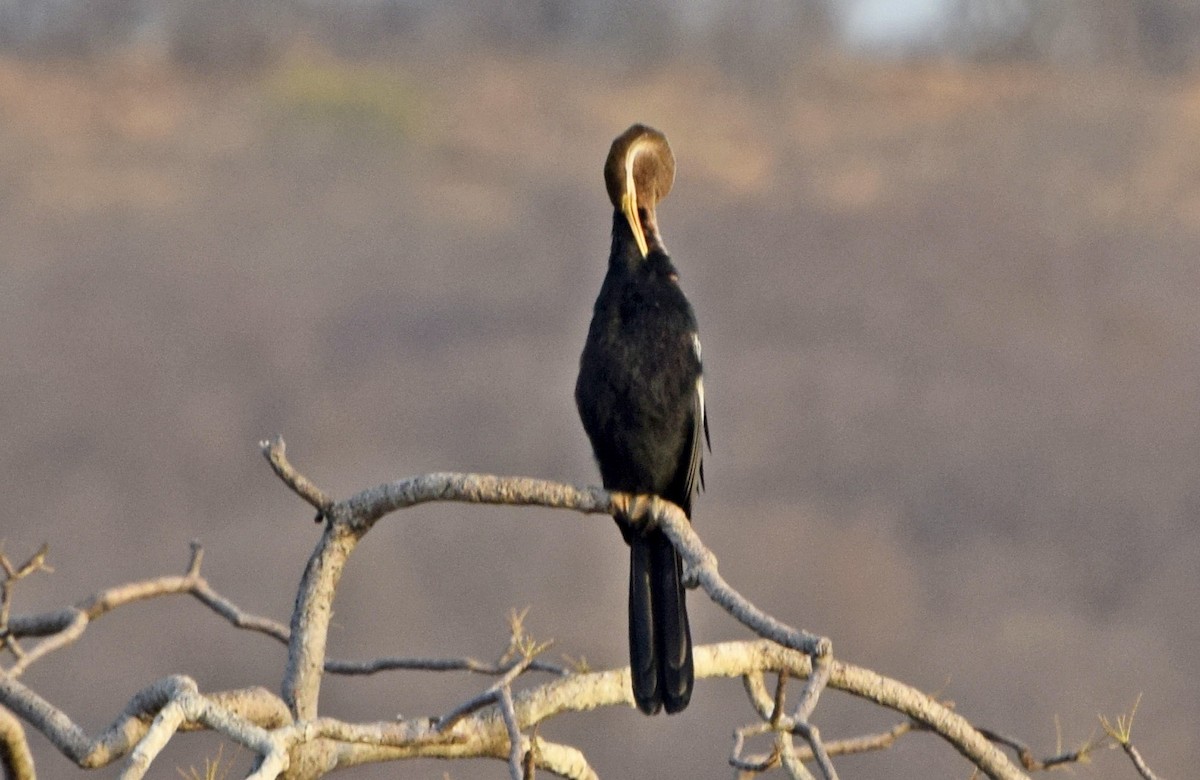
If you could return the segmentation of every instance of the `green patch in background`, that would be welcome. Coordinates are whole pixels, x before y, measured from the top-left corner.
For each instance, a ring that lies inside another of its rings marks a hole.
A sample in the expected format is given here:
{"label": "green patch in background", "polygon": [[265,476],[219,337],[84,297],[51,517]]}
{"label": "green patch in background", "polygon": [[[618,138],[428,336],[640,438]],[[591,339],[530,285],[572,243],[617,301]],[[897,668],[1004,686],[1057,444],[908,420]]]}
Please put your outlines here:
{"label": "green patch in background", "polygon": [[270,101],[284,121],[297,125],[328,128],[339,132],[360,133],[379,137],[404,138],[416,128],[421,111],[419,95],[401,73],[382,64],[349,62],[309,56],[289,59],[267,79],[265,87]]}

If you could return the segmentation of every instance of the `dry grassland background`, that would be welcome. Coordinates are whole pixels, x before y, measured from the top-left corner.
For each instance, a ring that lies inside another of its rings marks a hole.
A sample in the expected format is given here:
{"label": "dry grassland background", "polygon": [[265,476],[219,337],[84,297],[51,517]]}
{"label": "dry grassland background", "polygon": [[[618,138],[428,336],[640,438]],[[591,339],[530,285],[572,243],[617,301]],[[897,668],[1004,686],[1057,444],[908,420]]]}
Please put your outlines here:
{"label": "dry grassland background", "polygon": [[[592,484],[598,480],[571,398],[578,356],[605,265],[610,217],[600,172],[610,139],[635,120],[657,125],[672,139],[680,174],[659,220],[702,323],[713,445],[695,521],[732,584],[783,621],[831,636],[839,656],[947,697],[972,721],[1025,738],[1046,754],[1098,734],[1096,713],[1120,714],[1142,694],[1134,738],[1161,775],[1183,779],[1199,746],[1200,512],[1200,79],[1011,64],[867,63],[828,53],[791,64],[766,83],[681,55],[641,63],[557,50],[411,48],[364,58],[309,41],[248,72],[193,71],[132,50],[90,59],[0,58],[0,488],[4,550],[16,559],[49,540],[54,572],[19,587],[16,611],[56,608],[107,585],[182,570],[191,538],[204,543],[210,582],[246,609],[284,620],[319,528],[261,461],[255,442],[280,432],[297,466],[338,497],[406,474],[469,469]],[[357,660],[381,655],[494,656],[506,643],[505,613],[529,605],[529,630],[598,668],[625,664],[625,549],[611,521],[546,511],[450,506],[420,508],[382,521],[353,558],[337,601],[331,653]],[[261,636],[236,631],[190,600],[128,608],[95,624],[80,643],[33,668],[24,679],[95,732],[147,681],[171,673],[192,674],[206,690],[279,682],[286,650]],[[730,731],[751,716],[738,683],[702,681],[686,714],[648,720],[632,709],[561,719],[542,734],[584,746],[603,777],[725,777]],[[325,683],[325,713],[360,720],[443,712],[485,683],[479,678],[400,673]],[[883,755],[840,760],[847,777],[967,777],[969,769],[947,746],[916,734]],[[865,705],[827,694],[816,717],[826,739],[887,727],[894,721]],[[502,765],[413,763],[347,773],[355,777],[498,777]],[[726,615],[693,595],[693,634],[702,643],[746,636]],[[157,777],[215,754],[215,741],[181,737]],[[1075,777],[1133,778],[1123,758],[1104,754]],[[77,771],[35,736],[42,775],[67,778]]]}

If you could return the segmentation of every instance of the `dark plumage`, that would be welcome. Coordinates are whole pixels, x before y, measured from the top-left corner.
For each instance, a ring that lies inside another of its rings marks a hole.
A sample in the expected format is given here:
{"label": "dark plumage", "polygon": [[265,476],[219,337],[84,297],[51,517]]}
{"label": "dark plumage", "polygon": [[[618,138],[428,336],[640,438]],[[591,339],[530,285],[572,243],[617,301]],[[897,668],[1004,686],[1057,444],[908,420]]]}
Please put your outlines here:
{"label": "dark plumage", "polygon": [[[678,283],[678,274],[662,244],[656,223],[655,205],[669,193],[674,177],[674,158],[663,134],[650,128],[635,124],[613,142],[604,170],[608,193],[614,208],[611,254],[581,358],[575,398],[606,489],[637,494],[654,494],[679,505],[690,518],[692,495],[702,480],[702,439],[707,440],[699,340],[695,316]],[[633,693],[638,707],[645,713],[678,712],[688,705],[693,685],[692,649],[679,556],[662,531],[641,532],[632,528],[626,517],[615,517],[630,548],[629,635]]]}

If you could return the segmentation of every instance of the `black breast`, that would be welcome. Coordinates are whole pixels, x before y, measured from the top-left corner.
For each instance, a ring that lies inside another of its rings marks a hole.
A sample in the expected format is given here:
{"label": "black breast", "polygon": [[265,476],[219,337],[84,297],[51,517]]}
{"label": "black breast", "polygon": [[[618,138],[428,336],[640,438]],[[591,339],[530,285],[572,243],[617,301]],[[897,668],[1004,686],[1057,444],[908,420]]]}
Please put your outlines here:
{"label": "black breast", "polygon": [[696,321],[691,307],[677,283],[677,273],[664,253],[653,251],[642,261],[631,265],[612,263],[596,303],[576,388],[576,400],[601,471],[603,482],[607,489],[656,494],[685,506],[691,504],[685,487],[694,431],[696,384],[700,375],[700,362],[695,350]]}

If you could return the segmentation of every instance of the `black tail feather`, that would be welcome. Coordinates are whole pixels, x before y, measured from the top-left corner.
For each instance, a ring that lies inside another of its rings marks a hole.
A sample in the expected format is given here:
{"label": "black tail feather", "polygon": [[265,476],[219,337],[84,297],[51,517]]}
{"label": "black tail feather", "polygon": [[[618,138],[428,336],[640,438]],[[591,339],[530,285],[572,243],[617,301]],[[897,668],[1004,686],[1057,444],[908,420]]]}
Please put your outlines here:
{"label": "black tail feather", "polygon": [[661,531],[653,531],[645,538],[631,540],[629,611],[629,631],[632,687],[638,708],[646,714],[654,714],[662,707],[670,714],[684,709],[690,700],[694,679],[691,638],[686,610],[685,593],[681,580],[681,562],[669,540]]}

